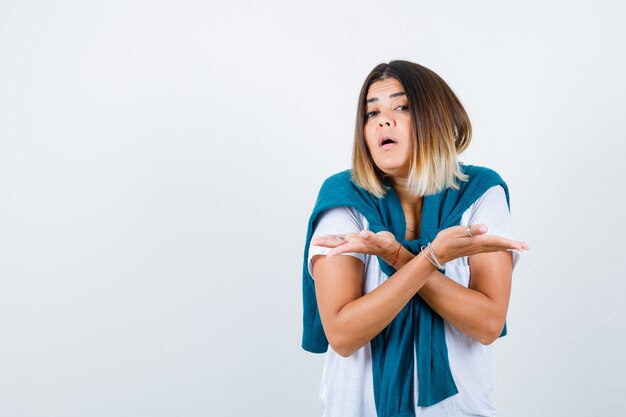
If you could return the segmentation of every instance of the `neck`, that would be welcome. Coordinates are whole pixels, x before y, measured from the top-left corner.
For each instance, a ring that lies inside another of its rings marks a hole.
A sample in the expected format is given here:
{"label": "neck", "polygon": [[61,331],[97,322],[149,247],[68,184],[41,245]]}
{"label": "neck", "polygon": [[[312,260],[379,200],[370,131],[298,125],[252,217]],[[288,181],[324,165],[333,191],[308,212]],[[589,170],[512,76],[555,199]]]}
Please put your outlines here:
{"label": "neck", "polygon": [[394,189],[399,198],[402,205],[405,206],[413,206],[421,204],[422,200],[422,196],[417,195],[413,193],[413,191],[408,189],[408,181],[406,178],[398,179],[393,177],[392,181]]}

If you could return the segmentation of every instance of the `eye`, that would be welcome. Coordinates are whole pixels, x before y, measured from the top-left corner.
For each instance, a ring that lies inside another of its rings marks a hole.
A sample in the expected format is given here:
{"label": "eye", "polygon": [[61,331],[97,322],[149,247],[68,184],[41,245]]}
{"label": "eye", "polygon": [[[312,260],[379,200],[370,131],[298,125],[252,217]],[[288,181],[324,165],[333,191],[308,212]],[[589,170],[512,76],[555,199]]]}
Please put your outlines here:
{"label": "eye", "polygon": [[371,118],[375,117],[378,113],[378,111],[371,111],[366,113],[366,118]]}
{"label": "eye", "polygon": [[408,105],[401,105],[396,107],[396,110],[404,112],[404,111],[408,111],[409,107]]}

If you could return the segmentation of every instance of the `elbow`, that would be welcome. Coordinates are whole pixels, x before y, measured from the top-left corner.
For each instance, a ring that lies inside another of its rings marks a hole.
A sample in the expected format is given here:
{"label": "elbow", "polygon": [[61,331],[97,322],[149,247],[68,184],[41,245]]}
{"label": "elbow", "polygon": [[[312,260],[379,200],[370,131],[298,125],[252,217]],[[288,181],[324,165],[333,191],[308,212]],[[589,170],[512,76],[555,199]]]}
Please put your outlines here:
{"label": "elbow", "polygon": [[331,346],[335,352],[341,356],[341,357],[346,358],[352,355],[356,350],[351,349],[347,347],[335,346],[334,347],[331,343]]}
{"label": "elbow", "polygon": [[334,352],[345,358],[350,356],[359,348],[356,348],[344,342],[341,342],[333,341],[329,339],[329,343]]}
{"label": "elbow", "polygon": [[477,339],[479,343],[486,346],[490,345],[497,340],[497,339],[499,335],[494,337],[492,334],[485,334],[483,335],[482,335]]}
{"label": "elbow", "polygon": [[357,346],[350,338],[343,334],[331,334],[327,335],[329,343],[333,351],[345,358],[350,356],[360,348],[360,346]]}
{"label": "elbow", "polygon": [[502,333],[504,326],[504,322],[500,320],[491,320],[486,323],[479,333],[476,338],[478,342],[484,345],[490,345],[498,339]]}

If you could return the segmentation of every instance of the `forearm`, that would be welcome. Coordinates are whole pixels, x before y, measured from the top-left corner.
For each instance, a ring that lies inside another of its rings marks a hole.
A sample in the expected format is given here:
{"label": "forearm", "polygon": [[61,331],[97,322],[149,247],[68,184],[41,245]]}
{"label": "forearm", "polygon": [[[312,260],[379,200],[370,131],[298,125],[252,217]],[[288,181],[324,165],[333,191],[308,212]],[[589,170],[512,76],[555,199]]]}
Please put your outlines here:
{"label": "forearm", "polygon": [[[457,327],[460,331],[484,344],[490,344],[500,335],[503,328],[508,304],[508,294],[506,295],[507,301],[503,309],[503,303],[491,299],[483,293],[474,289],[465,287],[440,272],[435,271],[417,292],[423,300],[446,321]],[[400,253],[396,266],[400,269],[415,256],[405,249]]]}
{"label": "forearm", "polygon": [[456,327],[462,332],[483,344],[490,344],[500,335],[504,325],[505,311],[503,315],[499,304],[482,293],[473,289],[464,287],[443,274],[437,272],[430,276],[427,282],[421,287],[419,294],[425,302],[445,320]]}
{"label": "forearm", "polygon": [[426,259],[422,256],[417,256],[408,262],[381,285],[372,291],[347,303],[338,311],[328,317],[322,317],[327,335],[334,350],[343,356],[348,356],[366,344],[382,331],[389,324],[436,271],[435,267]]}
{"label": "forearm", "polygon": [[527,248],[526,244],[498,236],[485,235],[487,228],[483,225],[472,225],[472,236],[468,236],[467,227],[456,226],[440,231],[432,245],[441,263],[445,263],[467,255],[472,266],[468,289],[436,271],[435,266],[422,254],[415,256],[399,244],[389,232],[380,232],[376,234],[362,232],[358,235],[321,238],[316,243],[333,248],[333,254],[356,252],[380,256],[397,270],[383,285],[366,295],[362,295],[363,264],[355,259],[351,267],[346,259],[339,261],[337,256],[319,258],[320,270],[315,275],[318,306],[327,337],[334,349],[342,355],[348,355],[365,344],[384,329],[413,296],[417,293],[442,317],[468,335],[486,344],[496,339],[502,329],[508,306],[512,269],[510,250],[523,250]]}

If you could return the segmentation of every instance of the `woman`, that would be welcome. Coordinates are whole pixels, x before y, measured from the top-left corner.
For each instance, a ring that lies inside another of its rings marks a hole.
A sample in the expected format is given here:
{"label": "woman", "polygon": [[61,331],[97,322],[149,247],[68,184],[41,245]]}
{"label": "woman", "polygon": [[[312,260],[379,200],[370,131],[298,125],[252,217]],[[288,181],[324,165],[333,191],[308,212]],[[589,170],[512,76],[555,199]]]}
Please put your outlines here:
{"label": "woman", "polygon": [[493,416],[490,344],[506,332],[505,319],[510,295],[512,271],[518,256],[514,251],[529,249],[525,243],[509,239],[512,235],[506,183],[494,172],[485,168],[461,165],[456,158],[470,143],[471,127],[467,114],[447,84],[431,70],[403,60],[379,65],[365,79],[358,103],[352,170],[334,175],[324,182],[309,223],[303,275],[304,317],[303,348],[313,352],[327,352],[320,393],[325,417],[455,416]]}

